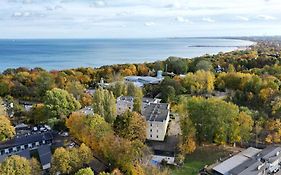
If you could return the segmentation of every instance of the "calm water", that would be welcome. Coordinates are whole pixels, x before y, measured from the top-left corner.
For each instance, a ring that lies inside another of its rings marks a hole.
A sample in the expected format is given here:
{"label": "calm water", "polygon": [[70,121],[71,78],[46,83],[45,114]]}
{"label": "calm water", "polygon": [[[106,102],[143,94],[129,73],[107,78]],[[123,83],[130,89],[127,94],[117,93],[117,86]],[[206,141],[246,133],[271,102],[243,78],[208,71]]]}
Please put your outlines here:
{"label": "calm water", "polygon": [[[247,46],[253,44],[248,41],[221,39],[204,39],[187,38],[183,39],[104,39],[82,40],[0,40],[0,72],[8,68],[25,67],[29,68],[40,67],[48,70],[73,68],[82,67],[98,67],[104,65],[127,63],[133,63],[150,62],[165,59],[170,56],[189,57],[189,58],[206,54],[214,54],[223,51],[230,51],[236,49],[236,46]],[[207,47],[191,47],[193,46],[209,46]]]}

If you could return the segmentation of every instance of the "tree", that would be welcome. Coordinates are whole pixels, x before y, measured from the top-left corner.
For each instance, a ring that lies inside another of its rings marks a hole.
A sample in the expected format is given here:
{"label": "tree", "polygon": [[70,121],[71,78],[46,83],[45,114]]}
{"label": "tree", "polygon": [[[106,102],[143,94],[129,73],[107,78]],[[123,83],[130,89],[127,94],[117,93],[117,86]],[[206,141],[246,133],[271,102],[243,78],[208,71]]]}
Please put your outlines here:
{"label": "tree", "polygon": [[32,175],[31,172],[32,172],[30,164],[28,160],[22,157],[15,155],[12,156],[7,158],[1,163],[0,168],[0,174],[5,175]]}
{"label": "tree", "polygon": [[71,157],[70,156],[69,152],[64,148],[57,148],[54,153],[52,157],[51,168],[51,173],[53,174],[57,174],[58,172],[62,174],[70,174],[68,173],[72,172],[72,168],[70,164]]}
{"label": "tree", "polygon": [[85,88],[79,81],[69,81],[66,85],[65,90],[72,94],[77,100],[80,100],[84,92]]}
{"label": "tree", "polygon": [[187,72],[188,68],[188,66],[186,62],[185,61],[185,60],[175,57],[170,57],[166,60],[167,66],[168,64],[168,69],[167,71],[173,72],[177,74],[185,74]]}
{"label": "tree", "polygon": [[91,149],[83,143],[82,143],[78,149],[78,155],[80,159],[80,163],[81,167],[84,163],[90,164],[89,163],[92,161],[93,157]]}
{"label": "tree", "polygon": [[89,147],[88,148],[85,144],[81,144],[79,148],[73,148],[69,149],[61,148],[56,149],[54,155],[53,154],[52,165],[51,170],[52,174],[57,174],[55,173],[59,172],[63,174],[67,174],[75,172],[82,168],[84,164],[88,164],[93,158],[92,153]]}
{"label": "tree", "polygon": [[179,148],[180,146],[180,151],[183,155],[192,153],[196,148],[196,129],[190,118],[189,119],[188,114],[184,115],[183,115],[180,120],[181,134],[181,142]]}
{"label": "tree", "polygon": [[47,111],[50,116],[54,118],[64,118],[70,114],[72,112],[77,110],[81,108],[81,106],[79,102],[70,94],[66,91],[61,89],[55,88],[46,92],[46,94],[44,99],[44,103]]}
{"label": "tree", "polygon": [[131,140],[131,141],[136,140],[136,139],[142,141],[140,142],[144,142],[146,138],[146,122],[142,116],[138,113],[136,112],[132,112],[128,111],[117,117],[114,123],[114,129],[115,133],[121,137]]}
{"label": "tree", "polygon": [[113,93],[107,90],[103,89],[99,88],[101,89],[97,89],[93,97],[94,103],[93,101],[93,106],[94,112],[105,118],[105,120],[109,123],[113,123],[117,115],[116,110],[116,100],[114,97]]}
{"label": "tree", "polygon": [[84,168],[82,169],[80,169],[77,173],[76,171],[75,175],[94,175],[94,172],[90,169],[92,168]]}
{"label": "tree", "polygon": [[196,129],[196,137],[201,144],[202,141],[206,141],[211,143],[214,142],[220,144],[224,144],[228,142],[232,143],[240,141],[247,140],[251,130],[252,130],[253,122],[251,117],[245,113],[240,113],[238,106],[231,103],[228,103],[222,100],[214,98],[206,99],[199,97],[193,97],[191,98],[186,98],[182,99],[180,103],[183,109],[179,110],[184,114],[188,113],[189,116]]}
{"label": "tree", "polygon": [[196,94],[211,93],[214,89],[215,76],[211,72],[207,72],[200,70],[195,73],[188,73],[184,79],[183,80],[183,87],[185,87],[188,91],[188,92],[192,94]]}
{"label": "tree", "polygon": [[121,171],[126,173],[127,174],[132,174],[135,169],[135,163],[139,161],[143,157],[144,153],[144,152],[147,148],[144,144],[137,140],[132,142],[126,139],[112,135],[103,138],[101,142],[102,152],[105,159],[114,167],[118,167]]}
{"label": "tree", "polygon": [[1,81],[0,84],[0,96],[4,97],[4,96],[9,94],[10,93],[10,89],[9,84],[4,81]]}
{"label": "tree", "polygon": [[29,161],[30,163],[31,171],[31,175],[38,175],[42,174],[42,171],[41,166],[37,159],[33,158]]}
{"label": "tree", "polygon": [[200,70],[207,71],[211,71],[213,68],[212,62],[208,60],[203,60],[199,61],[196,65],[196,69],[197,71]]}
{"label": "tree", "polygon": [[10,120],[6,117],[4,116],[0,116],[0,141],[3,141],[7,139],[12,138],[15,134],[15,129],[11,124]]}
{"label": "tree", "polygon": [[34,104],[30,112],[29,113],[29,117],[32,123],[37,124],[43,123],[48,121],[48,115],[45,107],[44,104],[36,104],[35,106]]}
{"label": "tree", "polygon": [[55,81],[53,77],[47,72],[41,72],[37,77],[35,81],[35,85],[36,95],[40,98],[44,97],[45,94],[47,90],[50,90],[55,87]]}
{"label": "tree", "polygon": [[267,121],[265,126],[267,133],[267,135],[265,139],[265,142],[270,144],[275,143],[280,143],[281,141],[281,123],[280,119],[274,119],[276,120],[271,120]]}
{"label": "tree", "polygon": [[129,83],[127,87],[127,95],[130,96],[134,97],[134,103],[133,110],[140,113],[141,112],[142,104],[143,93],[141,88],[137,87],[132,83]]}
{"label": "tree", "polygon": [[115,83],[113,89],[112,88],[113,94],[114,94],[116,98],[120,96],[126,95],[127,93],[127,87],[125,83],[123,82],[118,81],[118,82]]}
{"label": "tree", "polygon": [[0,116],[6,116],[7,115],[6,110],[4,106],[4,103],[1,97],[0,100]]}
{"label": "tree", "polygon": [[176,91],[173,86],[166,86],[162,88],[161,93],[162,94],[161,97],[162,97],[164,102],[166,102],[170,103],[174,100],[175,100],[176,95]]}
{"label": "tree", "polygon": [[100,142],[103,137],[107,137],[107,135],[109,135],[113,134],[112,128],[111,128],[110,124],[105,121],[104,118],[96,114],[95,116],[89,116],[87,117],[83,114],[78,112],[74,112],[76,113],[71,114],[69,118],[66,121],[66,125],[69,129],[70,132],[73,136],[81,141],[90,147],[98,152],[100,149],[101,151]]}

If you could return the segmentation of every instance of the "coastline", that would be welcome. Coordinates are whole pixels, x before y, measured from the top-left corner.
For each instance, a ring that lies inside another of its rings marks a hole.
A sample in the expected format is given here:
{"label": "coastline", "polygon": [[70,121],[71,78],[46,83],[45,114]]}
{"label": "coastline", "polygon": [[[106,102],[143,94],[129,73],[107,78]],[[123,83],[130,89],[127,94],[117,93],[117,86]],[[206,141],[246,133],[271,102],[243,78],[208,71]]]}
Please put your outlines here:
{"label": "coastline", "polygon": [[[181,38],[176,41],[169,39],[162,39],[120,40],[75,40],[71,43],[72,40],[67,40],[67,45],[69,42],[74,46],[70,48],[64,48],[64,40],[53,40],[53,45],[56,46],[57,42],[61,42],[56,48],[52,48],[51,52],[47,52],[45,47],[38,47],[41,45],[45,45],[49,40],[36,40],[35,44],[39,46],[32,46],[34,40],[31,41],[27,40],[20,40],[26,44],[31,44],[29,52],[23,53],[20,55],[13,55],[13,50],[23,46],[19,45],[11,46],[12,48],[7,47],[8,52],[4,52],[4,56],[1,57],[4,64],[0,68],[1,72],[9,68],[15,68],[22,67],[33,68],[40,67],[48,71],[55,70],[63,70],[74,69],[82,67],[89,67],[96,68],[107,67],[113,65],[132,64],[153,63],[159,61],[163,61],[170,57],[175,57],[187,59],[191,59],[203,56],[207,54],[210,55],[215,55],[221,52],[231,52],[237,50],[243,50],[253,45],[253,42],[249,40],[241,42],[243,40],[221,38],[218,40],[215,38],[202,38],[198,39],[190,38]],[[80,55],[74,52],[77,50],[76,44],[79,47],[80,42],[82,42],[82,46],[87,47],[93,42],[100,50],[96,50],[96,52],[87,54],[87,50],[81,50],[86,53],[86,55]],[[199,42],[203,43],[196,46],[204,46],[202,47],[192,47],[194,42]],[[61,49],[58,47],[62,47],[61,52],[55,53],[55,49]],[[214,45],[205,45],[205,43],[209,43],[214,41]],[[17,43],[17,41],[7,44],[4,42],[5,45]],[[242,46],[235,44],[235,42],[240,44],[240,41]],[[120,46],[114,46],[120,42]],[[75,55],[77,54],[74,59],[71,58]],[[216,45],[217,41],[220,45]],[[110,43],[113,47],[109,47]],[[20,61],[12,61],[18,59]],[[244,46],[246,42],[248,45]],[[6,62],[5,59],[5,55],[6,53]],[[0,50],[0,56],[1,54],[1,48]]]}

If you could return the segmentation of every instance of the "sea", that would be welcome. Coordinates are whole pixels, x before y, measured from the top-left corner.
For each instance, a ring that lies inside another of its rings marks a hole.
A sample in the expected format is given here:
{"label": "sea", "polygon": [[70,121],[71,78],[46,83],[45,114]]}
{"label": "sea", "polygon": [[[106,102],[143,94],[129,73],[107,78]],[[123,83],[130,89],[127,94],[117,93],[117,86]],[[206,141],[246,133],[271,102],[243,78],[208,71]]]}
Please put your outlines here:
{"label": "sea", "polygon": [[210,38],[163,38],[159,39],[4,39],[0,40],[0,70],[1,72],[9,68],[25,67],[30,68],[40,67],[49,70],[59,70],[82,67],[99,67],[105,65],[133,63],[153,62],[159,60],[164,60],[171,56],[189,58],[200,56],[207,54],[216,54],[220,52],[226,52],[249,46],[255,43],[250,41],[234,39]]}

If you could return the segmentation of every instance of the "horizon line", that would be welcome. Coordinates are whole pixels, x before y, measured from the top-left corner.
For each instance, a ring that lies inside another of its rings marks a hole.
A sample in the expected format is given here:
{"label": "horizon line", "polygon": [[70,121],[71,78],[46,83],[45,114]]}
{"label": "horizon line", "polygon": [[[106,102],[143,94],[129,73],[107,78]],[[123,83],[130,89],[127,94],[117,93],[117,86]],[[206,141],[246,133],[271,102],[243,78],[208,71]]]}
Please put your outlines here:
{"label": "horizon line", "polygon": [[105,38],[107,37],[102,38],[96,37],[98,38],[91,37],[87,38],[83,37],[79,38],[73,37],[74,38],[69,37],[65,37],[59,38],[61,37],[54,38],[56,37],[44,38],[45,37],[39,38],[40,37],[36,38],[0,38],[0,40],[59,40],[57,39],[66,40],[87,40],[94,40],[92,39],[102,40],[109,39],[107,40],[114,39],[175,39],[194,38],[216,38],[227,39],[238,38],[236,39],[243,38],[262,37],[281,37],[281,35],[247,35],[243,35],[239,36],[184,36],[166,37],[142,37],[138,38],[130,37],[120,37]]}

